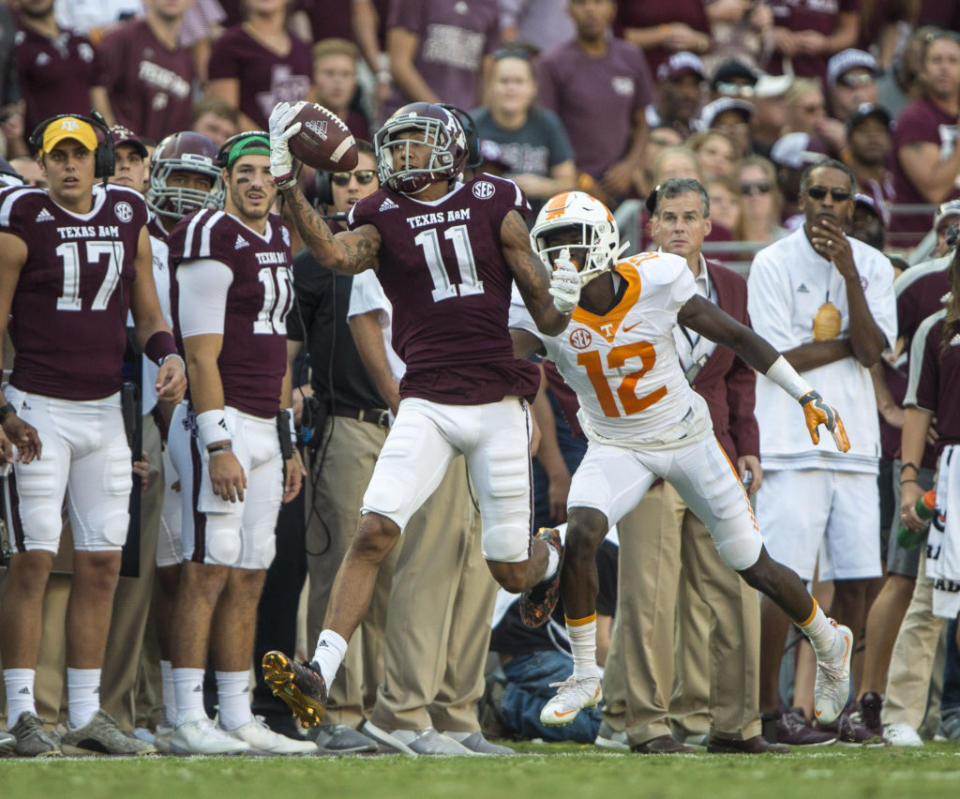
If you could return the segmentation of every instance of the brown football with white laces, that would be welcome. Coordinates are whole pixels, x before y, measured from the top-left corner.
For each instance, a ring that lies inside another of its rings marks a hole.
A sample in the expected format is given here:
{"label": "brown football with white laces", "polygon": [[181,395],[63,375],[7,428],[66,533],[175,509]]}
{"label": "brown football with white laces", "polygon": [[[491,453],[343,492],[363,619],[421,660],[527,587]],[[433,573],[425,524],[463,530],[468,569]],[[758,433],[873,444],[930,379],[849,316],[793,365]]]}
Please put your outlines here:
{"label": "brown football with white laces", "polygon": [[357,165],[358,155],[355,139],[347,126],[333,113],[324,107],[314,103],[305,103],[291,123],[301,122],[301,130],[289,139],[289,148],[294,157],[309,166],[322,171],[349,171]]}

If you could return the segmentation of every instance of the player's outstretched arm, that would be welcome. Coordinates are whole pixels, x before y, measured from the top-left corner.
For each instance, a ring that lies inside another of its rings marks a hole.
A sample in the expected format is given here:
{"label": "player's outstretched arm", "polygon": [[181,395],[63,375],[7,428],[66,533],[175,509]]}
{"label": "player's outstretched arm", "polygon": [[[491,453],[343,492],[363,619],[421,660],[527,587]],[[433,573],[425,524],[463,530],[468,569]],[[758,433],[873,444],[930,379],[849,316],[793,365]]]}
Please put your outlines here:
{"label": "player's outstretched arm", "polygon": [[[27,260],[28,250],[26,244],[20,237],[7,233],[0,233],[0,342],[5,335],[13,299],[18,283],[20,274]],[[40,457],[42,446],[35,428],[20,418],[16,412],[0,412],[0,425],[4,434],[17,448],[17,459],[24,463]],[[0,408],[7,406],[8,402],[0,391]],[[2,367],[2,347],[0,347],[0,367]]]}
{"label": "player's outstretched arm", "polygon": [[678,321],[709,339],[732,349],[748,364],[767,377],[775,382],[801,404],[809,433],[814,444],[819,444],[818,426],[822,423],[832,434],[839,450],[844,452],[849,449],[849,441],[839,414],[822,400],[819,394],[810,387],[782,355],[764,339],[748,327],[737,321],[713,303],[698,295],[691,298],[678,312]]}
{"label": "player's outstretched arm", "polygon": [[334,234],[321,216],[309,203],[298,186],[294,184],[282,190],[284,200],[295,225],[306,246],[321,265],[336,271],[349,274],[356,274],[368,269],[377,269],[379,262],[380,234],[375,226],[363,225],[352,231]]}
{"label": "player's outstretched arm", "polygon": [[518,211],[512,210],[504,217],[501,227],[501,252],[513,276],[524,302],[539,330],[547,335],[557,335],[565,329],[570,319],[570,314],[557,311],[550,293],[550,279],[543,264],[531,248],[528,228]]}

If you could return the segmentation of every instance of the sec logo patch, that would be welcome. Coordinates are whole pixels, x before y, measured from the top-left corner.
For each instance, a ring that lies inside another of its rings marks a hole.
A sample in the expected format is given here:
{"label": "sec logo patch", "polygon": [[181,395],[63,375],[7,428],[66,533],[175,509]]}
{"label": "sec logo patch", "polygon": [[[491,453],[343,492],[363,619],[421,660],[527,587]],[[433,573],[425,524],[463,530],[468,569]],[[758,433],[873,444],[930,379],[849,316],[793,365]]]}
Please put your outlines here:
{"label": "sec logo patch", "polygon": [[119,221],[126,223],[132,221],[134,214],[132,207],[127,201],[120,201],[114,207],[114,212]]}
{"label": "sec logo patch", "polygon": [[490,199],[495,194],[495,187],[490,181],[478,181],[473,185],[472,192],[475,197],[482,200]]}
{"label": "sec logo patch", "polygon": [[592,341],[592,334],[587,330],[583,328],[577,328],[570,333],[569,339],[571,346],[577,349],[585,349],[591,345]]}

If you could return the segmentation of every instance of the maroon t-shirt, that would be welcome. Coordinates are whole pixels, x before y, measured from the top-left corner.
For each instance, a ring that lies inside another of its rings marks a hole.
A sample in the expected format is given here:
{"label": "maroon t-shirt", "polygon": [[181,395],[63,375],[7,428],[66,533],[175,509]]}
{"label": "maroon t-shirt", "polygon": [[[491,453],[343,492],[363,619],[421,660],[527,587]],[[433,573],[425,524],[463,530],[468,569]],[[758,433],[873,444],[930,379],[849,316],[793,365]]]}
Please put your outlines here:
{"label": "maroon t-shirt", "polygon": [[[417,35],[419,39],[414,64],[421,77],[442,102],[449,103],[464,109],[471,109],[480,105],[480,78],[483,56],[496,48],[499,41],[499,14],[497,0],[475,0],[456,2],[449,0],[391,0],[388,28],[401,28]],[[396,88],[384,108],[385,117],[410,100]]]}
{"label": "maroon t-shirt", "polygon": [[447,196],[429,203],[383,189],[357,202],[347,218],[351,229],[370,224],[381,233],[378,278],[393,306],[392,343],[407,367],[400,389],[401,397],[419,397],[446,404],[475,405],[498,401],[509,394],[533,398],[539,386],[539,371],[533,363],[515,359],[507,322],[513,276],[501,253],[500,228],[505,215],[514,210],[525,217],[530,209],[522,192],[512,181],[484,174],[465,184],[457,184]]}
{"label": "maroon t-shirt", "polygon": [[[956,148],[958,132],[956,116],[947,113],[928,99],[922,98],[910,103],[899,115],[893,133],[893,149],[892,168],[897,204],[928,203],[908,178],[901,165],[899,157],[899,150],[913,142],[927,142],[935,144],[939,148],[941,161]],[[891,232],[914,234],[915,242],[931,227],[931,214],[897,214],[892,217],[890,228]],[[948,198],[943,200],[960,197],[960,189],[956,185]]]}
{"label": "maroon t-shirt", "polygon": [[99,73],[98,59],[94,47],[86,37],[63,31],[55,40],[24,28],[16,34],[16,66],[22,97],[25,103],[24,122],[26,133],[30,134],[41,121],[60,114],[88,114],[91,108],[90,89]]}
{"label": "maroon t-shirt", "polygon": [[941,342],[944,320],[940,319],[928,330],[923,352],[923,359],[916,397],[918,407],[936,414],[938,438],[935,446],[938,456],[947,445],[960,444],[960,404],[957,400],[960,395],[960,333],[953,336],[945,356],[941,354]]}
{"label": "maroon t-shirt", "polygon": [[[706,13],[704,0],[670,0],[666,2],[654,2],[650,0],[620,0],[615,25],[615,35],[622,36],[625,28],[647,28],[677,22],[681,22],[702,33],[711,34],[711,27]],[[674,51],[663,47],[651,47],[643,51],[652,74],[656,74],[657,67],[671,56]]]}
{"label": "maroon t-shirt", "polygon": [[121,389],[123,360],[127,340],[126,322],[135,270],[134,262],[141,230],[147,222],[148,210],[140,194],[125,187],[96,185],[93,191],[94,203],[90,212],[82,215],[69,212],[55,203],[45,189],[12,188],[0,196],[0,230],[22,238],[29,252],[14,293],[9,330],[16,353],[10,384],[24,391],[68,400],[93,400],[110,396]]}
{"label": "maroon t-shirt", "polygon": [[599,179],[609,167],[625,155],[630,146],[634,113],[645,108],[653,99],[653,84],[647,64],[640,50],[627,42],[610,37],[607,54],[599,58],[591,57],[580,48],[575,40],[559,46],[542,57],[539,66],[539,98],[541,105],[557,113],[566,130],[575,155],[577,169]]}
{"label": "maroon t-shirt", "polygon": [[310,47],[295,36],[290,35],[291,47],[287,56],[281,56],[261,44],[238,25],[225,31],[213,45],[209,65],[209,80],[238,79],[240,93],[239,110],[248,116],[263,130],[267,130],[269,114],[278,102],[297,102],[305,98],[311,86],[312,62]]}
{"label": "maroon t-shirt", "polygon": [[177,276],[181,269],[189,269],[191,259],[210,259],[226,264],[233,272],[233,281],[228,289],[222,348],[218,362],[226,405],[261,418],[273,418],[280,409],[281,386],[286,367],[286,317],[293,303],[290,237],[279,216],[271,213],[263,237],[226,212],[204,209],[181,219],[169,236],[169,256],[174,278],[171,282],[171,308],[178,345],[182,346],[178,309],[179,294]]}
{"label": "maroon t-shirt", "polygon": [[[809,30],[828,36],[835,31],[838,15],[847,12],[860,13],[863,0],[773,0],[769,4],[773,13],[775,26],[785,28],[795,32]],[[828,55],[803,55],[791,56],[793,72],[797,77],[825,78]],[[784,74],[783,56],[777,50],[772,58],[767,71],[773,74]]]}
{"label": "maroon t-shirt", "polygon": [[107,90],[117,122],[141,136],[158,141],[171,133],[190,129],[193,101],[193,82],[196,76],[193,56],[190,49],[182,47],[170,50],[156,38],[145,20],[135,20],[125,24],[104,38],[98,48],[101,70],[97,84]]}

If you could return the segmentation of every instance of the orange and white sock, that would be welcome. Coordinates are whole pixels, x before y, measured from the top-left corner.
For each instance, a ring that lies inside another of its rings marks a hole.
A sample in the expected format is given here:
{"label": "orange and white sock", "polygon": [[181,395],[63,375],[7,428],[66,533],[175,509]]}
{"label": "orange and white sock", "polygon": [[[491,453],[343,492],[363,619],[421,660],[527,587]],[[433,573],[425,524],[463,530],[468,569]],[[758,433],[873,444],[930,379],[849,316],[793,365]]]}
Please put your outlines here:
{"label": "orange and white sock", "polygon": [[573,675],[578,678],[594,677],[599,676],[600,670],[596,660],[596,612],[586,617],[575,620],[565,616],[566,629],[570,643],[574,664]]}
{"label": "orange and white sock", "polygon": [[818,658],[831,654],[836,638],[836,630],[824,613],[815,599],[813,599],[813,609],[807,619],[802,622],[794,622],[809,639]]}

